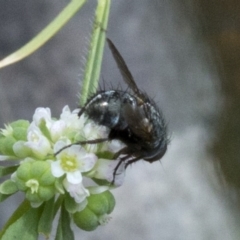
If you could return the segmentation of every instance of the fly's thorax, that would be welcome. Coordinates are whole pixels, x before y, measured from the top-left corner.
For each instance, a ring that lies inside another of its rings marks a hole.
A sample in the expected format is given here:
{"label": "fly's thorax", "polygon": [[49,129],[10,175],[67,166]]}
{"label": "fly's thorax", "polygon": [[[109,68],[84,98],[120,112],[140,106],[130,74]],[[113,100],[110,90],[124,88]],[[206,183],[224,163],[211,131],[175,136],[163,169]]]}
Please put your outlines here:
{"label": "fly's thorax", "polygon": [[90,119],[97,123],[97,124],[105,126],[111,129],[117,126],[122,129],[126,126],[125,120],[122,115],[122,106],[127,104],[131,105],[134,100],[135,99],[132,99],[131,95],[126,92],[118,90],[111,90],[107,91],[103,91],[98,93],[91,97],[85,106],[84,112],[89,118]]}

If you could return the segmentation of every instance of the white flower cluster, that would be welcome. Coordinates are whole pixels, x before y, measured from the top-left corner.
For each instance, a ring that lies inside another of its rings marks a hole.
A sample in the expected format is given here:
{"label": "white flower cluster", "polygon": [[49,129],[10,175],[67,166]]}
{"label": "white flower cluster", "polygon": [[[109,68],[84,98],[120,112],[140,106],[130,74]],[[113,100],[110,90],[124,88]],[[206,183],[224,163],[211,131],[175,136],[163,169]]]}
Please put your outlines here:
{"label": "white flower cluster", "polygon": [[[106,142],[98,144],[76,144],[81,141],[105,138],[108,136],[108,129],[104,127],[95,124],[83,115],[79,118],[75,109],[72,113],[67,105],[63,109],[59,119],[52,118],[50,108],[37,108],[33,116],[33,120],[27,130],[27,141],[17,141],[13,146],[13,151],[19,155],[21,151],[30,152],[31,159],[36,159],[50,163],[51,173],[58,181],[62,187],[63,194],[66,190],[75,201],[75,202],[82,205],[80,208],[86,207],[86,198],[92,193],[100,193],[110,188],[113,177],[113,173],[114,169],[118,163],[118,160],[113,160],[105,158],[99,158],[98,156],[104,156],[103,152],[112,155],[124,146],[119,141]],[[120,167],[118,173],[114,178],[114,186],[119,186],[123,183],[124,177],[124,167]],[[87,187],[83,183],[83,177],[105,181],[103,185],[94,184]],[[21,164],[25,161],[29,161],[29,157],[24,159]],[[2,134],[7,135],[6,129]],[[15,175],[13,174],[13,181]],[[65,148],[63,147],[71,145]]]}

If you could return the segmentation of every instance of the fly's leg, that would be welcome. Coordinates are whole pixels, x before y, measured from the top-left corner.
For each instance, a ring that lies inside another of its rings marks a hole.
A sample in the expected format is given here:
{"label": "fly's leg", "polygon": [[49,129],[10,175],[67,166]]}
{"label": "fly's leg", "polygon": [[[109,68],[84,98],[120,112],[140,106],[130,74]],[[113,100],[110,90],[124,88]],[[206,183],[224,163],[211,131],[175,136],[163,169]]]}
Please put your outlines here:
{"label": "fly's leg", "polygon": [[[118,163],[114,169],[113,174],[113,180],[111,181],[111,185],[114,185],[115,178],[117,174],[117,171],[121,164],[125,162],[125,161],[131,156],[127,155],[121,158],[120,159]],[[126,170],[126,167],[125,168]]]}
{"label": "fly's leg", "polygon": [[125,165],[125,169],[131,164],[138,161],[142,159],[142,156],[138,156],[140,157],[137,157],[128,161]]}
{"label": "fly's leg", "polygon": [[102,138],[98,139],[83,141],[79,141],[65,146],[59,150],[53,155],[56,156],[62,151],[65,149],[66,149],[74,145],[79,145],[92,144],[96,144],[108,141],[110,140],[107,138]]}

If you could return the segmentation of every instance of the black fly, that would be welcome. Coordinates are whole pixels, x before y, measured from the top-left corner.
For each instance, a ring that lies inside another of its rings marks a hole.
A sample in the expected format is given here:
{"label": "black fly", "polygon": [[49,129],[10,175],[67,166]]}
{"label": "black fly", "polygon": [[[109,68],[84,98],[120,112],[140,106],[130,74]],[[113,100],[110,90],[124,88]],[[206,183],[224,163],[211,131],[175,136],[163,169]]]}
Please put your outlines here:
{"label": "black fly", "polygon": [[[113,173],[113,183],[119,167],[122,163],[125,164],[125,168],[132,163],[142,159],[151,163],[162,158],[167,149],[168,142],[167,129],[162,113],[157,107],[154,101],[147,96],[147,94],[141,91],[136,84],[125,62],[111,40],[107,39],[111,51],[124,80],[131,90],[130,92],[118,90],[106,90],[98,92],[91,97],[80,111],[78,115],[79,117],[83,114],[86,114],[89,118],[99,125],[107,126],[110,130],[108,138],[102,139],[97,139],[83,142],[79,142],[79,144],[91,144],[114,140],[119,140],[125,144],[126,146],[114,155],[116,160],[120,156],[120,160]],[[121,158],[120,155],[126,155]]]}

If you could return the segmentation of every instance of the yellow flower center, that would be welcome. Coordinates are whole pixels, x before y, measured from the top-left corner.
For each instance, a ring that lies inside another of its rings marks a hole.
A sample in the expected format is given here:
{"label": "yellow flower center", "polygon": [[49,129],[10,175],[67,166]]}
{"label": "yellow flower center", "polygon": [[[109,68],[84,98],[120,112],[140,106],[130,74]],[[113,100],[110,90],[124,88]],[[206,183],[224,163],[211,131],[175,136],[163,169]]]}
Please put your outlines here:
{"label": "yellow flower center", "polygon": [[67,153],[63,153],[65,154],[62,154],[61,159],[61,165],[62,169],[66,172],[72,172],[77,170],[79,165],[76,159],[77,158],[76,155],[68,155]]}

